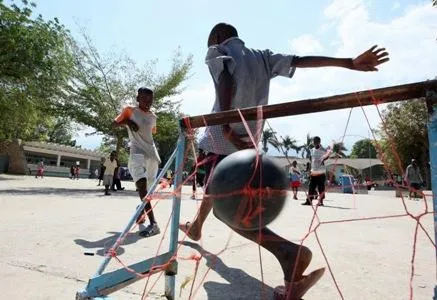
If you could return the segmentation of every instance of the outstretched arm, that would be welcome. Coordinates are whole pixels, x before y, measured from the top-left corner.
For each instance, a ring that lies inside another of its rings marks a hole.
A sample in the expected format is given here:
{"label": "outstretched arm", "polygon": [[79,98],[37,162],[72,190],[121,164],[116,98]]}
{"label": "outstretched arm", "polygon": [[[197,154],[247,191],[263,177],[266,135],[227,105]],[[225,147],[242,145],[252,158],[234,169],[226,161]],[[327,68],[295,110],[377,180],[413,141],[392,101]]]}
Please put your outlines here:
{"label": "outstretched arm", "polygon": [[378,71],[377,66],[388,61],[389,61],[388,52],[385,51],[385,48],[379,48],[375,45],[355,58],[338,58],[318,56],[312,56],[296,57],[293,61],[293,66],[299,68],[331,67],[339,67],[346,68],[359,71]]}

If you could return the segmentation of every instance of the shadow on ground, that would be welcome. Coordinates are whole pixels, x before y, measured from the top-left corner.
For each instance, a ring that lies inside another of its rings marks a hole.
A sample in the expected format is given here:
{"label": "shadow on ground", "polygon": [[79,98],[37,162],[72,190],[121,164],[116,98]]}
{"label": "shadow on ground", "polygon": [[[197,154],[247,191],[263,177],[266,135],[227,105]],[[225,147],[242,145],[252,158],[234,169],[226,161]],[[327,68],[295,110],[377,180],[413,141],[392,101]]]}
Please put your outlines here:
{"label": "shadow on ground", "polygon": [[[94,253],[101,256],[104,256],[108,250],[112,247],[115,242],[120,235],[120,232],[107,232],[110,236],[94,241],[89,241],[82,239],[75,239],[74,242],[78,245],[86,249],[91,249],[95,248],[99,249]],[[143,238],[136,233],[137,232],[132,232],[127,235],[122,244],[123,245],[127,245],[132,244]],[[118,256],[122,255],[125,251],[122,246],[117,249],[117,254]],[[84,251],[87,252],[89,251]]]}
{"label": "shadow on ground", "polygon": [[[210,281],[206,281],[202,284],[207,293],[207,299],[212,300],[223,300],[226,294],[226,299],[230,300],[243,299],[272,299],[274,289],[248,274],[240,269],[230,267],[224,264],[222,260],[217,256],[207,251],[198,244],[187,241],[184,241],[179,244],[190,247],[198,251],[206,261],[206,265],[218,274],[229,283],[221,283]],[[187,285],[185,293],[189,292],[190,283]],[[199,275],[197,279],[201,278]]]}
{"label": "shadow on ground", "polygon": [[[0,194],[17,195],[38,195],[42,194],[49,195],[66,195],[71,196],[76,195],[80,197],[88,196],[87,194],[91,193],[94,195],[99,195],[104,196],[104,189],[94,188],[83,189],[71,188],[63,188],[41,187],[32,187],[30,188],[24,188],[10,189],[0,190]],[[117,191],[115,192],[111,191],[112,196],[138,196],[138,193],[135,191],[122,190],[124,191]]]}

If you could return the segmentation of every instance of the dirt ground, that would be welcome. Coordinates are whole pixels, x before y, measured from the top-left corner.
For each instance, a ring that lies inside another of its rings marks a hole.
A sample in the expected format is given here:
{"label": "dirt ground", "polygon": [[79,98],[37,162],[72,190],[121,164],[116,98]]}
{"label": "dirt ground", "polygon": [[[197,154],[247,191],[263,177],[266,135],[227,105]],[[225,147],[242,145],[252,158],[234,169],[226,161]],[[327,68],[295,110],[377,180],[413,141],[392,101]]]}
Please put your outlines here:
{"label": "dirt ground", "polygon": [[[74,299],[76,292],[83,289],[102,261],[105,249],[109,248],[132,216],[139,201],[133,182],[123,182],[126,191],[113,192],[111,196],[104,196],[96,180],[59,178],[36,179],[29,176],[13,176],[1,174],[0,179],[0,266],[2,299]],[[317,219],[320,224],[316,232],[309,235],[303,243],[313,250],[313,260],[308,271],[321,267],[329,267],[320,282],[307,293],[304,300],[321,299],[432,299],[436,282],[436,253],[434,245],[433,215],[429,213],[421,217],[417,237],[415,232],[418,222],[406,213],[406,209],[413,217],[432,209],[432,200],[429,195],[426,201],[396,198],[393,191],[372,191],[367,195],[328,193],[325,206],[317,210]],[[179,269],[176,277],[177,299],[189,299],[192,284],[192,299],[270,299],[275,286],[282,284],[282,274],[279,265],[270,253],[259,249],[257,245],[231,232],[227,227],[211,215],[205,224],[202,241],[196,243],[190,242],[180,233],[179,240],[185,239],[178,252]],[[169,230],[167,226],[171,212],[171,199],[167,197],[157,203],[155,210],[162,234],[149,238],[140,238],[135,229],[118,252],[119,259],[126,264],[138,262],[168,250]],[[289,197],[286,206],[270,228],[298,244],[308,231],[313,214],[312,209]],[[164,299],[164,276],[154,275],[148,280],[142,280],[111,295],[111,299],[140,299],[146,286],[147,299]],[[181,209],[181,221],[192,220],[201,202],[190,199],[190,186],[184,186]],[[196,265],[194,260],[183,258],[206,253],[220,253],[218,257],[207,255],[200,260],[197,276],[193,277]],[[123,267],[113,259],[106,270],[113,270]],[[299,192],[299,197],[302,201],[305,193]],[[95,255],[84,255],[85,251]]]}

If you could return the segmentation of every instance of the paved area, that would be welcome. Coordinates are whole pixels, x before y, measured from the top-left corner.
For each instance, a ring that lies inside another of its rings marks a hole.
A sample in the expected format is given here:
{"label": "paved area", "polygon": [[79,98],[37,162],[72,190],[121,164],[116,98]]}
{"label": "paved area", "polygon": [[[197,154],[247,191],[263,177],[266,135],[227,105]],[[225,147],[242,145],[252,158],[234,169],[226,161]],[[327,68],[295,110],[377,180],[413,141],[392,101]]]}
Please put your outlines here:
{"label": "paved area", "polygon": [[[132,182],[123,182],[127,189],[105,197],[96,180],[59,178],[36,179],[29,176],[13,176],[0,174],[0,279],[1,299],[74,299],[76,291],[84,288],[88,279],[96,272],[104,253],[127,223],[139,202]],[[429,239],[420,226],[414,248],[416,221],[409,216],[333,223],[322,223],[315,234],[310,234],[304,243],[313,250],[313,258],[309,271],[329,264],[332,274],[327,272],[318,284],[306,294],[305,300],[322,299],[432,299],[436,275],[436,253],[430,238],[434,241],[434,235],[432,214],[427,214],[420,219],[424,229],[430,234]],[[181,259],[206,252],[216,253],[222,252],[214,263],[211,257],[201,259],[193,287],[194,299],[270,299],[274,287],[283,283],[280,267],[271,254],[261,250],[261,259],[256,245],[236,235],[211,215],[206,222],[202,240],[198,243],[184,242],[179,251],[179,273],[176,278],[178,299],[188,299],[196,266],[195,261]],[[328,193],[325,207],[319,209],[317,215],[320,222],[400,215],[405,214],[405,207],[413,216],[424,212],[426,203],[432,209],[431,197],[426,201],[406,200],[404,205],[400,198],[395,198],[393,191],[372,191],[367,195]],[[160,200],[154,208],[163,234],[149,238],[139,238],[135,231],[129,236],[119,252],[119,259],[127,265],[168,251],[168,235],[166,227],[171,211],[171,199]],[[270,227],[288,239],[298,242],[306,235],[313,215],[312,208],[299,205],[299,201],[290,199],[280,215]],[[201,201],[190,200],[190,186],[183,187],[181,221],[192,220]],[[142,280],[111,295],[112,299],[141,299],[147,280]],[[164,281],[162,276],[153,275],[147,285],[148,299],[163,299]],[[121,264],[113,260],[107,270],[119,269]],[[413,272],[412,294],[410,298],[410,277]],[[415,249],[414,265],[412,269],[413,248]],[[89,251],[93,256],[83,255]]]}

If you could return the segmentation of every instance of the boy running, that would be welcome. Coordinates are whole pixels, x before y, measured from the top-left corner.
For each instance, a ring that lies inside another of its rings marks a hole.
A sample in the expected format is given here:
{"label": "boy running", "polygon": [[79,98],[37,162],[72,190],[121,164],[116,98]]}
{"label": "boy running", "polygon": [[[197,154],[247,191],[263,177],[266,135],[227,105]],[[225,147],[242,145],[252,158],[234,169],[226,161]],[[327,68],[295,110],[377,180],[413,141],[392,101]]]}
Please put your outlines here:
{"label": "boy running", "polygon": [[[146,201],[145,210],[151,224],[144,230],[139,233],[141,236],[148,237],[161,233],[156,220],[149,200],[145,199],[148,190],[151,186],[156,178],[158,167],[161,161],[153,139],[153,134],[156,134],[156,115],[150,109],[153,103],[154,97],[153,90],[143,87],[138,89],[138,93],[137,98],[138,106],[134,107],[130,106],[125,108],[115,119],[113,123],[114,126],[126,126],[131,144],[128,166],[129,171],[136,185],[141,201]],[[143,214],[137,221],[139,224],[144,222]]]}

